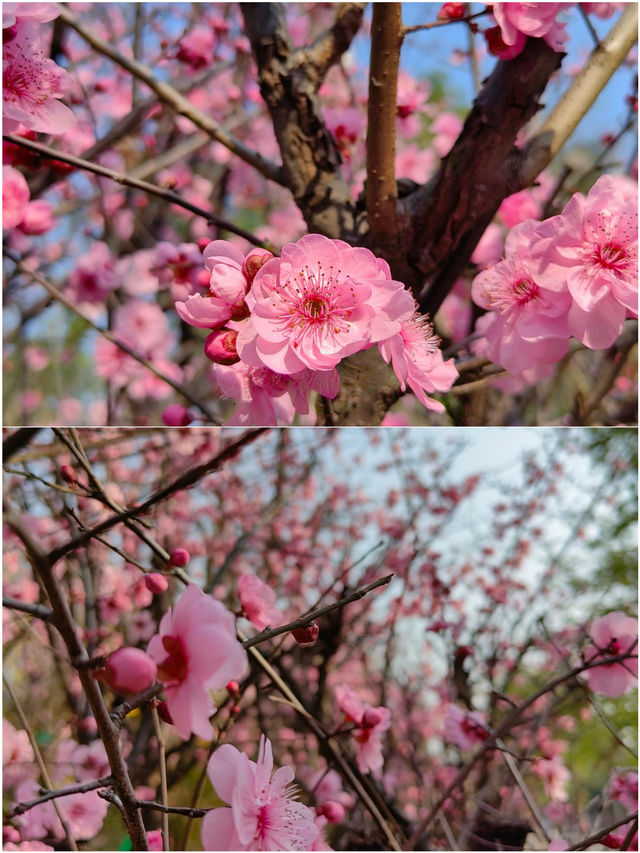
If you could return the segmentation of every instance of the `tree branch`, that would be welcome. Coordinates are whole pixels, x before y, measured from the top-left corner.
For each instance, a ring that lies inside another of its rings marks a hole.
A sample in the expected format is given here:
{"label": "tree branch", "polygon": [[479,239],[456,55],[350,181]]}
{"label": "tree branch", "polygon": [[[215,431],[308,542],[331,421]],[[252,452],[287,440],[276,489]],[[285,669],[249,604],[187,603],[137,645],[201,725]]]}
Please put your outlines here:
{"label": "tree branch", "polygon": [[626,3],[622,15],[605,38],[591,54],[586,64],[554,108],[541,128],[527,146],[524,168],[525,186],[530,184],[557,154],[596,99],[615,71],[623,61],[637,40],[638,28],[638,3]]}
{"label": "tree branch", "polygon": [[228,231],[242,237],[254,245],[263,248],[270,248],[266,244],[244,229],[218,216],[214,213],[194,205],[171,190],[166,189],[138,178],[122,174],[103,166],[19,136],[11,134],[3,134],[3,139],[11,143],[41,154],[48,159],[67,163],[85,171],[108,178],[121,185],[133,188],[162,199],[170,203],[175,204],[205,219],[207,223]]}
{"label": "tree branch", "polygon": [[298,619],[277,628],[268,628],[244,641],[243,644],[245,648],[250,648],[272,638],[300,627],[305,627],[312,621],[362,598],[375,589],[390,583],[395,574],[392,573],[331,604],[313,611]]}
{"label": "tree branch", "polygon": [[212,118],[199,110],[186,98],[169,84],[156,79],[151,69],[136,61],[120,54],[109,45],[81,24],[65,5],[59,4],[60,18],[70,26],[96,50],[110,59],[141,80],[177,113],[186,117],[241,159],[251,165],[267,178],[279,184],[284,185],[282,169],[247,147],[244,143],[234,137]]}
{"label": "tree branch", "polygon": [[53,613],[51,609],[41,605],[24,602],[4,595],[2,601],[2,606],[11,609],[19,611],[38,618],[45,621],[51,621],[53,617]]}
{"label": "tree branch", "polygon": [[319,64],[307,64],[307,50],[293,51],[288,33],[282,3],[241,3],[247,33],[256,59],[261,93],[268,107],[282,156],[284,184],[289,188],[311,231],[353,242],[355,238],[355,207],[348,185],[339,173],[341,158],[334,139],[324,124],[317,93],[326,69],[326,62],[336,57],[337,47],[345,47],[357,29],[362,12],[357,9],[341,19],[351,25],[339,27],[340,39],[334,34],[330,51],[312,46],[310,55],[324,56]]}
{"label": "tree branch", "polygon": [[366,148],[366,163],[367,175],[365,191],[370,236],[369,241],[374,253],[379,254],[378,246],[385,246],[387,253],[392,255],[396,252],[397,224],[397,195],[395,173],[398,68],[402,38],[402,12],[400,3],[379,3],[373,5],[372,35],[370,57],[368,117]]}

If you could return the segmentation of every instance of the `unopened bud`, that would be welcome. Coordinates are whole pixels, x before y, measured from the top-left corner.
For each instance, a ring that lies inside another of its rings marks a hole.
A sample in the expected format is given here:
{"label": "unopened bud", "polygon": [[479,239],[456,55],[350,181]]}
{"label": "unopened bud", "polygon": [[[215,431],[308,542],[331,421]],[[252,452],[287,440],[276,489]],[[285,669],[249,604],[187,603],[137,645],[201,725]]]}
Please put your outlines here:
{"label": "unopened bud", "polygon": [[152,572],[145,575],[144,582],[148,590],[154,594],[160,594],[166,591],[168,587],[168,579],[162,574],[158,572]]}
{"label": "unopened bud", "polygon": [[179,404],[171,404],[162,411],[162,420],[165,425],[173,427],[180,427],[187,426],[193,421],[193,417],[189,411],[183,406]]}
{"label": "unopened bud", "polygon": [[373,728],[381,722],[383,718],[382,710],[378,708],[369,708],[365,710],[362,719],[362,728]]}
{"label": "unopened bud", "polygon": [[205,343],[204,351],[206,356],[215,363],[226,365],[237,363],[240,359],[238,355],[236,347],[237,331],[225,329],[221,329],[211,332],[208,336]]}
{"label": "unopened bud", "polygon": [[205,248],[208,246],[211,241],[209,238],[204,237],[197,239],[197,245],[200,251],[204,252]]}
{"label": "unopened bud", "polygon": [[114,692],[129,693],[135,693],[146,689],[156,680],[157,668],[155,663],[143,650],[132,647],[123,647],[112,654],[108,659],[103,669],[96,672],[95,677],[109,685]]}
{"label": "unopened bud", "polygon": [[319,626],[314,621],[310,625],[293,629],[291,633],[298,644],[303,645],[312,645],[317,641],[319,634]]}
{"label": "unopened bud", "polygon": [[182,568],[186,567],[188,565],[190,558],[189,552],[183,548],[175,548],[170,555],[170,564],[177,567]]}
{"label": "unopened bud", "polygon": [[459,20],[465,16],[465,4],[463,3],[448,2],[443,4],[437,15],[437,20]]}
{"label": "unopened bud", "polygon": [[75,472],[74,468],[70,465],[65,464],[61,466],[60,470],[60,474],[61,478],[72,486],[76,485],[77,481]]}
{"label": "unopened bud", "polygon": [[239,686],[236,681],[232,680],[227,683],[226,688],[230,695],[237,696],[239,693]]}
{"label": "unopened bud", "polygon": [[234,715],[236,715],[240,713],[240,708],[238,705],[234,705],[231,709],[231,713]]}
{"label": "unopened bud", "polygon": [[325,817],[329,823],[339,823],[344,819],[345,813],[344,807],[339,803],[335,801],[327,801],[320,806],[317,810],[317,813]]}
{"label": "unopened bud", "polygon": [[246,256],[242,267],[242,271],[249,288],[252,284],[255,276],[261,267],[274,257],[272,253],[264,249],[256,248]]}

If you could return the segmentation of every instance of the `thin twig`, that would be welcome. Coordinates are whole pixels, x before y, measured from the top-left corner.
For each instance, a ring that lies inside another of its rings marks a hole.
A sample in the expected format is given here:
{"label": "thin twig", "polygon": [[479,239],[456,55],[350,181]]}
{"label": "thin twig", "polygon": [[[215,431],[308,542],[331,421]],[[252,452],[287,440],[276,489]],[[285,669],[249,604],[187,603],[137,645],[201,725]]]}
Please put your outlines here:
{"label": "thin twig", "polygon": [[168,813],[166,809],[168,808],[168,794],[166,764],[166,745],[157,708],[157,703],[154,703],[151,709],[155,733],[158,745],[158,762],[160,771],[161,785],[161,804],[163,807],[162,828],[163,842],[163,851],[169,851],[169,830]]}
{"label": "thin twig", "polygon": [[581,850],[597,842],[614,830],[623,825],[638,818],[638,811],[634,812],[600,830],[596,833],[589,836],[578,843],[573,845],[567,849],[571,851],[576,850]]}
{"label": "thin twig", "polygon": [[86,793],[95,789],[110,786],[113,782],[113,777],[109,775],[93,781],[72,785],[62,789],[54,790],[49,790],[41,796],[35,799],[29,801],[16,804],[9,816],[9,820],[13,817],[21,815],[32,808],[43,803],[62,797],[78,793]]}
{"label": "thin twig", "polygon": [[272,638],[301,627],[305,627],[314,620],[346,605],[362,598],[375,589],[390,583],[395,574],[392,573],[331,604],[316,610],[283,626],[275,628],[269,628],[243,642],[244,648],[250,648]]}
{"label": "thin twig", "polygon": [[60,18],[71,27],[96,50],[142,81],[176,112],[190,119],[194,124],[207,132],[211,138],[219,142],[243,160],[251,165],[267,178],[285,187],[281,168],[247,147],[244,143],[234,137],[209,115],[203,113],[168,83],[156,79],[151,69],[136,61],[122,55],[84,26],[69,10],[66,6],[59,4]]}
{"label": "thin twig", "polygon": [[37,142],[11,134],[3,134],[3,139],[24,148],[35,151],[52,160],[63,162],[81,169],[112,180],[120,185],[139,190],[162,199],[169,203],[177,205],[203,218],[210,224],[240,236],[256,246],[266,248],[274,248],[270,245],[260,240],[249,232],[212,212],[191,203],[173,191],[148,182],[139,178],[119,173],[106,167],[67,153],[59,151]]}
{"label": "thin twig", "polygon": [[30,604],[7,596],[3,596],[2,605],[7,608],[23,612],[46,621],[51,621],[53,614],[50,608],[36,604]]}

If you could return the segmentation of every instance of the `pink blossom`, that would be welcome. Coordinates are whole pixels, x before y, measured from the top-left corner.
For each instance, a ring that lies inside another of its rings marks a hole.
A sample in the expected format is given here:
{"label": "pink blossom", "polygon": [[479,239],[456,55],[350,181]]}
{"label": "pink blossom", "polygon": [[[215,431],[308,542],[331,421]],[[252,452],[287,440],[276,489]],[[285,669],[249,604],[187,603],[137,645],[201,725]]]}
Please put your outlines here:
{"label": "pink blossom", "polygon": [[152,830],[147,833],[147,839],[150,851],[163,851],[164,849],[163,839],[161,830]]}
{"label": "pink blossom", "polygon": [[340,710],[344,712],[348,721],[354,722],[356,727],[353,736],[355,740],[356,756],[358,767],[362,773],[368,772],[379,773],[383,766],[382,743],[382,734],[390,728],[391,712],[388,708],[382,706],[376,707],[361,702],[357,694],[344,685],[340,685],[335,688],[336,701]]}
{"label": "pink blossom", "polygon": [[3,719],[2,738],[3,764],[3,784],[8,788],[17,785],[26,780],[37,776],[38,770],[35,764],[34,753],[27,732],[23,729],[16,730],[8,720]]}
{"label": "pink blossom", "polygon": [[489,735],[485,715],[477,711],[464,712],[458,705],[450,704],[447,709],[444,724],[444,740],[454,744],[463,750],[470,750],[476,745],[483,742]]}
{"label": "pink blossom", "polygon": [[19,227],[22,232],[29,235],[39,235],[51,230],[55,223],[52,217],[52,208],[48,201],[42,200],[36,200],[29,203]]}
{"label": "pink blossom", "polygon": [[556,755],[550,759],[543,758],[535,760],[531,768],[532,772],[542,779],[545,791],[548,797],[553,800],[561,802],[565,802],[569,799],[566,787],[567,783],[571,777],[570,772],[563,763],[560,755]]}
{"label": "pink blossom", "polygon": [[607,786],[607,791],[610,798],[620,802],[626,810],[630,812],[637,809],[638,805],[638,774],[637,770],[628,770],[626,771],[617,771],[613,773]]}
{"label": "pink blossom", "polygon": [[497,262],[502,256],[505,242],[504,231],[498,224],[491,223],[487,228],[480,239],[471,257],[472,262],[482,267],[491,265]]}
{"label": "pink blossom", "polygon": [[72,794],[58,799],[57,804],[63,818],[67,824],[71,835],[77,839],[92,839],[100,830],[107,814],[108,802],[99,796],[96,790],[83,793]]}
{"label": "pink blossom", "polygon": [[295,798],[295,790],[291,783],[295,777],[292,767],[281,767],[272,776],[273,756],[270,741],[262,734],[260,741],[258,761],[254,762],[230,744],[224,744],[216,750],[209,761],[207,772],[218,796],[230,806],[210,810],[203,819],[202,838],[205,850],[310,850],[318,834],[313,811]]}
{"label": "pink blossom", "polygon": [[539,363],[550,364],[559,360],[567,352],[569,333],[567,315],[572,302],[561,278],[540,274],[540,266],[528,258],[529,250],[536,238],[538,222],[527,220],[514,228],[508,235],[505,248],[505,260],[482,272],[474,279],[472,286],[472,299],[479,305],[494,312],[492,319],[482,328],[488,342],[487,356],[513,373],[518,373]]}
{"label": "pink blossom", "polygon": [[29,203],[30,193],[27,182],[23,174],[11,166],[3,165],[2,192],[2,224],[3,230],[14,228],[22,222],[26,214]]}
{"label": "pink blossom", "polygon": [[236,347],[243,361],[253,367],[267,367],[280,374],[296,374],[305,368],[324,371],[331,370],[345,357],[399,331],[398,318],[412,308],[413,300],[402,284],[392,280],[388,264],[363,248],[354,248],[339,240],[331,240],[319,234],[310,234],[283,248],[281,257],[272,259],[258,271],[246,300],[252,315],[240,330]]}
{"label": "pink blossom", "polygon": [[569,3],[551,3],[547,2],[527,3],[506,2],[506,3],[492,3],[492,12],[500,27],[502,39],[506,45],[512,46],[521,41],[524,47],[524,40],[521,36],[529,36],[537,38],[543,38],[550,47],[557,51],[562,51],[568,36],[566,32],[566,24],[559,22],[556,18],[559,13],[573,4]]}
{"label": "pink blossom", "polygon": [[244,613],[251,623],[260,630],[269,626],[274,627],[282,621],[282,612],[275,606],[276,596],[272,588],[260,580],[257,576],[246,574],[241,574],[238,584],[238,594]]}
{"label": "pink blossom", "polygon": [[581,4],[581,6],[587,14],[593,14],[600,18],[605,19],[610,18],[615,12],[624,7],[625,3],[617,2],[587,2]]}
{"label": "pink blossom", "polygon": [[213,27],[199,24],[189,31],[184,37],[180,39],[176,56],[178,60],[188,65],[194,70],[206,67],[212,64],[216,39]]}
{"label": "pink blossom", "polygon": [[462,131],[463,125],[462,119],[454,113],[448,112],[443,112],[435,119],[430,128],[430,130],[435,136],[432,142],[433,147],[437,153],[441,158],[445,157],[449,152]]}
{"label": "pink blossom", "polygon": [[[589,633],[595,644],[587,647],[584,651],[584,657],[587,662],[603,657],[615,656],[628,651],[632,654],[637,654],[638,621],[621,612],[616,611],[594,620]],[[586,670],[583,675],[590,689],[611,697],[617,697],[637,685],[638,659],[631,658],[619,663],[606,664]]]}
{"label": "pink blossom", "polygon": [[60,101],[72,83],[66,70],[47,57],[39,43],[38,29],[35,23],[18,18],[16,25],[17,32],[14,38],[3,45],[3,123],[5,132],[13,132],[21,124],[32,130],[53,134],[65,133],[75,122],[75,117],[72,111]]}
{"label": "pink blossom", "polygon": [[188,426],[194,419],[187,408],[179,404],[171,404],[165,408],[162,414],[163,423],[168,426],[175,427],[181,427]]}
{"label": "pink blossom", "polygon": [[637,187],[625,179],[604,175],[594,185],[586,198],[578,193],[574,195],[561,214],[541,223],[532,252],[549,278],[553,277],[566,284],[573,300],[568,320],[571,333],[588,347],[598,349],[610,346],[619,334],[627,316],[637,317],[638,306],[637,231]]}
{"label": "pink blossom", "polygon": [[230,425],[275,425],[279,423],[290,424],[296,412],[304,415],[309,413],[308,393],[313,391],[331,399],[335,397],[339,390],[339,379],[337,370],[323,371],[304,370],[291,375],[285,375],[274,372],[265,367],[253,368],[242,362],[230,366],[214,364],[214,376],[223,393],[240,402],[234,414],[226,423]]}
{"label": "pink blossom", "polygon": [[76,302],[104,303],[109,293],[119,285],[119,277],[116,271],[116,260],[106,243],[97,241],[92,244],[90,251],[77,259],[74,267],[69,275],[67,293]]}
{"label": "pink blossom", "polygon": [[174,337],[170,329],[167,316],[157,304],[140,300],[131,300],[116,309],[114,315],[113,332],[116,337],[139,354],[146,354],[150,356],[166,355],[174,342]]}
{"label": "pink blossom", "polygon": [[439,346],[439,339],[434,335],[432,326],[427,318],[415,312],[409,318],[401,320],[399,333],[378,344],[380,352],[387,363],[391,361],[393,369],[400,382],[403,392],[408,384],[425,408],[438,412],[445,412],[444,405],[428,397],[425,392],[448,391],[458,376],[453,359],[444,362]]}
{"label": "pink blossom", "polygon": [[189,585],[174,608],[166,613],[160,622],[159,631],[149,642],[148,652],[158,666],[158,679],[164,683],[168,709],[180,735],[186,740],[192,732],[209,741],[213,736],[213,730],[208,718],[216,710],[207,690],[222,688],[231,678],[240,677],[248,666],[246,652],[235,636],[235,618],[220,602],[204,594],[196,585]]}
{"label": "pink blossom", "polygon": [[536,202],[531,193],[526,189],[508,196],[503,200],[498,209],[498,214],[507,228],[511,228],[520,223],[528,219],[538,219],[542,213],[542,209],[540,203]]}
{"label": "pink blossom", "polygon": [[46,23],[58,17],[59,13],[56,3],[42,2],[6,2],[2,4],[3,28],[9,27],[13,25],[19,20],[24,21],[28,21],[35,24]]}

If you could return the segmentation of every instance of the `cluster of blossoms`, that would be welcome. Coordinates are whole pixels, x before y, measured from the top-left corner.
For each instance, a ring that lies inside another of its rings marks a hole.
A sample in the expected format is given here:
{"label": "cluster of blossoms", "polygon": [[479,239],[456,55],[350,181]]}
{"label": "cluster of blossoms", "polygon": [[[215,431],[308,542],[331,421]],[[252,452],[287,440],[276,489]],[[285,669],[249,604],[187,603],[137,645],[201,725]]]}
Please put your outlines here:
{"label": "cluster of blossoms", "polygon": [[335,694],[337,706],[345,715],[344,723],[356,726],[352,732],[355,743],[357,765],[361,772],[380,773],[383,766],[382,743],[382,734],[389,729],[391,722],[391,711],[387,708],[382,706],[376,707],[363,703],[357,694],[344,685],[338,685],[335,690]]}
{"label": "cluster of blossoms", "polygon": [[176,301],[176,310],[184,321],[194,326],[212,330],[205,343],[205,353],[214,363],[214,376],[222,391],[240,403],[229,424],[260,424],[291,423],[295,413],[306,415],[309,411],[308,391],[314,391],[332,400],[339,391],[338,365],[345,357],[377,345],[384,360],[391,363],[404,391],[407,384],[426,407],[439,413],[445,409],[426,394],[449,389],[458,375],[452,360],[445,362],[428,320],[416,313],[414,299],[401,283],[392,279],[388,264],[363,248],[354,248],[343,242],[312,233],[284,246],[280,258],[258,248],[245,257],[233,244],[215,240],[204,249],[204,262],[211,275],[207,293],[194,292],[184,301]]}
{"label": "cluster of blossoms", "polygon": [[581,193],[574,194],[562,213],[541,222],[530,219],[517,224],[507,235],[504,259],[478,274],[472,283],[472,298],[488,312],[479,319],[475,329],[485,337],[476,344],[476,349],[507,370],[527,381],[534,381],[550,374],[553,365],[567,353],[570,336],[575,337],[590,349],[601,349],[612,345],[621,331],[626,319],[638,317],[637,248],[637,186],[621,177],[601,176],[585,198]]}

